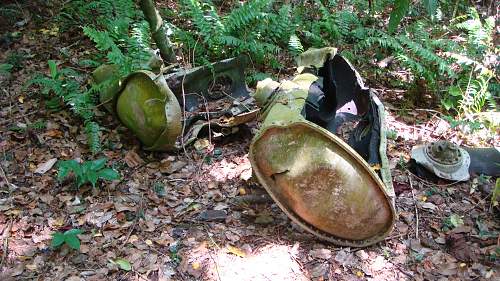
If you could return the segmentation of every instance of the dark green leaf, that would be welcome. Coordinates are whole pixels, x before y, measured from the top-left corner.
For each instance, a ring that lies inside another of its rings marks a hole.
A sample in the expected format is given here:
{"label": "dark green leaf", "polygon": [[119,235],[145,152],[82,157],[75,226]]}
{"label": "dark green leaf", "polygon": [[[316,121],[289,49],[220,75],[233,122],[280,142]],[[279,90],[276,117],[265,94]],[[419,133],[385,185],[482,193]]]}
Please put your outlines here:
{"label": "dark green leaf", "polygon": [[66,235],[73,235],[82,234],[82,231],[79,229],[71,229],[67,231],[63,234]]}
{"label": "dark green leaf", "polygon": [[79,238],[75,235],[64,235],[64,240],[67,245],[76,250],[79,250],[80,248],[80,242]]}
{"label": "dark green leaf", "polygon": [[390,15],[388,30],[389,34],[394,32],[401,21],[407,13],[409,9],[410,1],[408,0],[395,0],[395,4],[393,9]]}
{"label": "dark green leaf", "polygon": [[86,177],[82,176],[77,176],[77,187],[80,187],[88,181]]}
{"label": "dark green leaf", "polygon": [[448,93],[453,96],[457,97],[461,97],[463,94],[460,88],[461,87],[456,86],[452,86],[448,89]]}
{"label": "dark green leaf", "polygon": [[59,161],[58,166],[58,179],[61,180],[65,178],[69,175],[70,172],[74,172],[76,176],[77,175],[81,175],[81,171],[80,164],[74,160],[67,160],[65,161]]}
{"label": "dark green leaf", "polygon": [[450,224],[455,228],[459,226],[463,225],[464,222],[460,216],[456,214],[452,214],[451,216],[450,214],[449,220]]}
{"label": "dark green leaf", "polygon": [[13,66],[12,64],[0,64],[0,73],[10,73],[11,69],[12,71]]}
{"label": "dark green leaf", "polygon": [[64,234],[63,234],[59,232],[52,234],[52,238],[51,245],[53,248],[56,248],[63,244],[65,240],[65,238]]}
{"label": "dark green leaf", "polygon": [[96,171],[94,170],[88,170],[86,174],[86,176],[87,180],[91,183],[94,188],[97,182],[98,176],[98,175]]}
{"label": "dark green leaf", "polygon": [[423,4],[429,16],[432,18],[434,17],[437,11],[438,0],[423,0]]}
{"label": "dark green leaf", "polygon": [[107,160],[106,158],[102,158],[90,162],[90,169],[94,170],[95,171],[102,169],[105,165]]}
{"label": "dark green leaf", "polygon": [[50,73],[52,79],[56,79],[57,75],[57,66],[54,60],[49,60],[48,62]]}
{"label": "dark green leaf", "polygon": [[130,271],[132,269],[131,265],[129,261],[125,259],[120,258],[113,261],[113,263],[114,263],[121,269],[126,271]]}
{"label": "dark green leaf", "polygon": [[120,178],[120,177],[119,173],[112,169],[108,168],[104,169],[103,169],[98,172],[98,177],[107,180],[116,180]]}
{"label": "dark green leaf", "polygon": [[453,101],[452,101],[448,99],[443,99],[442,98],[441,103],[447,111],[448,110],[449,110],[454,107],[454,105]]}

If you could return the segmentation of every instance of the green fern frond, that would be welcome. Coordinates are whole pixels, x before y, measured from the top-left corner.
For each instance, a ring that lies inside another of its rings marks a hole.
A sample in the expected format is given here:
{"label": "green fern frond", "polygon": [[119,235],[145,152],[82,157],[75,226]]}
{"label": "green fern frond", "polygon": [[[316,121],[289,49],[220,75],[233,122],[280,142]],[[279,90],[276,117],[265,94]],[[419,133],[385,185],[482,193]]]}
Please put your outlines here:
{"label": "green fern frond", "polygon": [[495,26],[495,21],[493,17],[489,17],[485,19],[483,24],[477,11],[474,7],[470,7],[468,14],[468,19],[455,25],[455,28],[466,31],[468,36],[468,46],[470,50],[469,52],[472,56],[476,56],[484,54],[492,44],[493,38],[492,34]]}
{"label": "green fern frond", "polygon": [[87,135],[89,148],[92,153],[95,154],[101,151],[100,132],[100,127],[96,122],[92,121],[89,121],[85,123],[85,131]]}
{"label": "green fern frond", "polygon": [[84,26],[83,29],[84,34],[90,38],[96,44],[96,48],[100,51],[106,51],[110,49],[114,46],[116,46],[116,45],[111,37],[107,31],[100,31],[88,26]]}
{"label": "green fern frond", "polygon": [[268,19],[268,23],[264,31],[264,35],[265,33],[274,42],[278,44],[282,42],[286,42],[292,34],[296,32],[297,25],[292,17],[292,5],[282,5],[276,14],[274,13],[265,13]]}
{"label": "green fern frond", "polygon": [[215,11],[214,6],[210,2],[206,1],[201,2],[197,0],[182,0],[181,3],[187,10],[188,15],[191,17],[201,37],[205,42],[210,44],[212,42],[211,38],[217,37],[217,34],[223,33],[224,27],[220,19]]}
{"label": "green fern frond", "polygon": [[238,32],[240,28],[244,27],[263,18],[263,9],[271,5],[275,1],[265,0],[251,0],[247,1],[237,8],[232,10],[231,12],[224,20],[226,31],[230,33],[234,32]]}
{"label": "green fern frond", "polygon": [[451,68],[448,62],[443,59],[435,54],[434,52],[429,49],[424,47],[420,44],[410,39],[404,35],[400,35],[396,38],[404,45],[417,57],[423,60],[429,64],[427,65],[436,65],[440,75],[448,74],[451,78],[455,73]]}
{"label": "green fern frond", "polygon": [[288,45],[290,53],[295,56],[296,56],[303,52],[304,50],[304,49],[300,40],[295,34],[294,34],[290,36],[289,43]]}

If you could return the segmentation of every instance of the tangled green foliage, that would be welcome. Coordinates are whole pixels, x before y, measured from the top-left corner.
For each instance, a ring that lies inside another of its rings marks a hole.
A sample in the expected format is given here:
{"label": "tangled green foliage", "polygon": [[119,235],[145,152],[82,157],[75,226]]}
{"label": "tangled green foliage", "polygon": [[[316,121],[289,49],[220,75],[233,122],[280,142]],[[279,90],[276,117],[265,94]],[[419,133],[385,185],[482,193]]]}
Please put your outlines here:
{"label": "tangled green foliage", "polygon": [[[57,18],[65,29],[77,26],[94,42],[99,53],[90,59],[79,61],[85,65],[98,66],[103,63],[117,65],[119,70],[115,78],[125,77],[132,72],[141,69],[148,69],[147,61],[151,55],[149,25],[143,18],[142,13],[137,8],[133,0],[104,0],[94,1],[77,0],[69,1]],[[98,92],[112,83],[112,79],[102,84],[91,84],[87,85],[80,82],[83,75],[69,68],[58,70],[54,61],[49,61],[50,77],[39,73],[30,80],[29,85],[38,85],[43,95],[49,98],[48,107],[54,110],[60,110],[59,101],[63,101],[77,116],[83,119],[90,149],[94,153],[101,151],[101,145],[99,133],[100,127],[95,118],[94,113]]]}
{"label": "tangled green foliage", "polygon": [[149,69],[146,63],[150,56],[151,48],[149,29],[148,23],[142,19],[142,14],[139,13],[132,0],[120,0],[118,1],[95,1],[88,4],[89,8],[98,11],[106,11],[103,16],[95,24],[83,26],[83,32],[96,44],[96,48],[100,51],[102,57],[101,62],[117,65],[119,70],[119,76],[124,77],[136,70],[143,69]]}
{"label": "tangled green foliage", "polygon": [[[202,63],[241,54],[248,54],[256,64],[280,68],[278,57],[295,56],[309,47],[337,46],[344,56],[360,65],[369,66],[374,55],[377,61],[390,56],[394,57],[393,67],[408,70],[411,76],[409,81],[403,82],[403,87],[414,88],[418,82],[423,82],[425,89],[439,99],[444,109],[460,116],[489,109],[496,110],[498,95],[498,85],[490,82],[496,69],[481,63],[486,57],[497,51],[492,44],[493,18],[481,19],[474,7],[452,5],[445,1],[423,0],[411,5],[408,0],[393,0],[373,1],[371,7],[367,1],[355,0],[341,1],[293,1],[283,5],[281,1],[251,0],[235,4],[225,13],[210,0],[181,0],[180,14],[168,17],[184,24],[187,18],[192,24],[172,26],[174,40],[189,58]],[[389,25],[385,24],[387,7],[391,9]],[[453,39],[462,36],[467,42],[466,46]],[[446,18],[456,14],[463,14],[448,22]]]}
{"label": "tangled green foliage", "polygon": [[48,63],[50,75],[37,74],[28,82],[27,87],[31,85],[36,85],[40,88],[42,95],[48,98],[47,104],[49,108],[55,110],[60,109],[60,103],[62,102],[72,110],[76,116],[80,117],[84,122],[85,130],[87,134],[89,147],[92,152],[96,153],[100,151],[101,147],[99,134],[100,128],[94,119],[94,112],[97,88],[93,87],[87,88],[79,82],[77,78],[81,76],[79,73],[69,68],[58,69],[55,61],[49,59]]}
{"label": "tangled green foliage", "polygon": [[467,113],[474,113],[481,112],[486,105],[493,111],[499,110],[495,99],[500,98],[500,93],[498,90],[498,84],[490,83],[491,79],[495,77],[495,69],[492,69],[483,63],[484,59],[493,54],[495,46],[493,44],[493,34],[495,26],[495,22],[493,17],[489,17],[482,21],[475,8],[470,8],[466,16],[462,16],[457,18],[458,23],[454,25],[454,28],[467,32],[467,43],[462,53],[452,53],[452,55],[460,66],[464,75],[461,75],[455,84],[449,87],[447,99],[441,100],[446,109],[455,108],[462,117],[469,118]]}
{"label": "tangled green foliage", "polygon": [[293,54],[301,52],[303,48],[294,32],[296,28],[293,24],[290,5],[283,5],[275,12],[273,8],[273,0],[251,0],[235,6],[227,15],[220,15],[211,0],[181,0],[180,3],[182,8],[180,16],[190,18],[194,26],[183,27],[171,26],[175,40],[181,42],[183,49],[188,51],[198,62],[205,63],[215,59],[246,54],[257,63],[269,65],[273,67],[279,67],[280,65],[276,56],[280,51],[289,47]]}

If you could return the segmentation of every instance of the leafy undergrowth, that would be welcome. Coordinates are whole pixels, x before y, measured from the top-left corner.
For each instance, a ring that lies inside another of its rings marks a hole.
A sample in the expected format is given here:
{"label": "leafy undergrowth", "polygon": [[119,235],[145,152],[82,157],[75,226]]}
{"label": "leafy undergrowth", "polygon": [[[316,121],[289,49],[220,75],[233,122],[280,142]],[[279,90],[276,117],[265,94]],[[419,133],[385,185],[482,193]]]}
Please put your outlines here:
{"label": "leafy undergrowth", "polygon": [[34,72],[45,71],[47,59],[70,61],[65,65],[89,73],[72,58],[84,57],[91,42],[71,34],[59,34],[49,25],[40,30],[39,23],[32,22],[17,28],[24,34],[19,40],[1,47],[0,58],[17,50],[25,56],[22,65],[9,76],[0,77],[0,150],[0,212],[1,256],[0,280],[311,280],[463,280],[470,279],[481,280],[498,278],[499,240],[498,210],[489,203],[494,180],[478,176],[466,183],[429,183],[410,175],[405,166],[412,146],[423,141],[446,139],[469,145],[500,145],[499,136],[492,138],[480,131],[469,135],[458,126],[453,128],[439,113],[427,110],[401,110],[401,104],[394,103],[405,93],[380,88],[379,92],[389,113],[388,126],[391,131],[388,150],[396,193],[397,220],[393,231],[382,243],[363,249],[337,247],[318,240],[292,223],[278,207],[267,199],[260,204],[245,205],[239,200],[242,196],[265,193],[251,177],[250,165],[246,155],[256,124],[245,126],[235,135],[222,139],[214,139],[211,153],[188,146],[187,153],[151,153],[141,150],[139,142],[113,119],[97,109],[95,115],[105,127],[100,133],[103,146],[102,156],[107,157],[109,166],[120,173],[121,179],[78,186],[74,178],[58,181],[56,160],[92,160],[84,125],[65,111],[49,112],[37,96],[26,91],[23,87]]}

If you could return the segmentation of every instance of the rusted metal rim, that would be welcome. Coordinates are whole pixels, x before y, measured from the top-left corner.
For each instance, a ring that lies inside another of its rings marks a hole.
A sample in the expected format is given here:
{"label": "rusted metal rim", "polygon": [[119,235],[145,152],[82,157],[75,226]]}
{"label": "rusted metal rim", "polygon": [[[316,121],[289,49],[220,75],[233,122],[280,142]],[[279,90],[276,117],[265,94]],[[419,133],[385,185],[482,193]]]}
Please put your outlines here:
{"label": "rusted metal rim", "polygon": [[296,121],[288,124],[271,124],[262,130],[255,138],[250,147],[249,157],[256,176],[280,208],[296,223],[317,237],[341,246],[364,247],[381,241],[392,229],[395,217],[395,210],[381,180],[363,159],[350,147],[330,132],[308,121]]}

